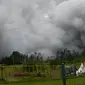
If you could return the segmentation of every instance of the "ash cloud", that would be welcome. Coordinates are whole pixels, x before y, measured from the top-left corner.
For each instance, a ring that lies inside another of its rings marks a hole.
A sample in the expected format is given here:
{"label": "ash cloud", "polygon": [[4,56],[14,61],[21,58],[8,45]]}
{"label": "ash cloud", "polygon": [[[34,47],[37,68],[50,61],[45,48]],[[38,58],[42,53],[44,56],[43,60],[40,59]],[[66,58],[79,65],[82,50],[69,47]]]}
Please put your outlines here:
{"label": "ash cloud", "polygon": [[85,6],[85,0],[70,0],[66,1],[62,0],[0,0],[0,55],[2,56],[9,55],[12,51],[16,50],[23,53],[33,52],[37,51],[38,52],[44,53],[46,56],[51,55],[55,55],[56,50],[59,48],[66,48],[66,47],[71,50],[73,49],[74,50],[81,52],[85,46]]}

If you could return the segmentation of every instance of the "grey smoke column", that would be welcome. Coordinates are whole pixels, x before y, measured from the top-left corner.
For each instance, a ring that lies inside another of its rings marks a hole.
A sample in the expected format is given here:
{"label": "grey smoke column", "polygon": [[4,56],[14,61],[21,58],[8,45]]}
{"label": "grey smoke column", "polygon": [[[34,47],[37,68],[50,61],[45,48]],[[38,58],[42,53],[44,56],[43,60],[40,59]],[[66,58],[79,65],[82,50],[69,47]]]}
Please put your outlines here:
{"label": "grey smoke column", "polygon": [[35,52],[35,51],[43,53],[47,56],[48,55],[54,55],[56,51],[56,49],[61,48],[65,48],[74,49],[77,51],[81,52],[85,46],[85,7],[85,0],[70,0],[66,1],[62,0],[61,1],[55,0],[0,0],[0,54],[1,56],[8,55],[13,51],[16,50],[22,52],[22,53]]}

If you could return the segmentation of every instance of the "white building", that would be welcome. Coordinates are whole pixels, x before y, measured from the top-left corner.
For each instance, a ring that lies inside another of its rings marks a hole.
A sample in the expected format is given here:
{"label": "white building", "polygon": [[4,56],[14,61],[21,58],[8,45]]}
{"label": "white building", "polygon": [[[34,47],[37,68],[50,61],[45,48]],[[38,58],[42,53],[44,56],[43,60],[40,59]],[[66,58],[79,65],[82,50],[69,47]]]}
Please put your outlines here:
{"label": "white building", "polygon": [[81,63],[80,67],[76,72],[77,77],[78,76],[84,73],[85,73],[85,62],[83,63]]}

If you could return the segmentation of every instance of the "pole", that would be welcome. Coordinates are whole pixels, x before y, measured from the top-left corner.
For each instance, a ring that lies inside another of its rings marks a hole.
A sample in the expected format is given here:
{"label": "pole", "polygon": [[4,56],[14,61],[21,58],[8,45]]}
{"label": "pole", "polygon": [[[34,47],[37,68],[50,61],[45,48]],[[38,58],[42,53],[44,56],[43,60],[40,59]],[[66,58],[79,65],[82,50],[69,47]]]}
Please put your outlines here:
{"label": "pole", "polygon": [[13,67],[14,65],[14,54],[13,56]]}
{"label": "pole", "polygon": [[62,77],[62,79],[63,85],[66,85],[66,81],[65,72],[65,67],[63,62],[61,65]]}
{"label": "pole", "polygon": [[4,79],[3,76],[3,66],[1,66],[1,79],[3,80]]}

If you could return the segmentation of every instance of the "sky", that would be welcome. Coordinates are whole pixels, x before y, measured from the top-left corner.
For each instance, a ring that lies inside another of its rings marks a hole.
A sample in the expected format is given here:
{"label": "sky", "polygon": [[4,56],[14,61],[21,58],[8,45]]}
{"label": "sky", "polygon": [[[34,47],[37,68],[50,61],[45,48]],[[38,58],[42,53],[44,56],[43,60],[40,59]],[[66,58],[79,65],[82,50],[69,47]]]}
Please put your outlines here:
{"label": "sky", "polygon": [[75,50],[79,52],[81,52],[85,46],[85,6],[85,0],[0,0],[0,56],[4,56],[9,55],[14,51],[18,51],[22,53],[28,54],[30,52],[40,52],[45,54],[45,56],[54,55],[59,48],[64,49],[62,48],[67,48],[71,50]]}

